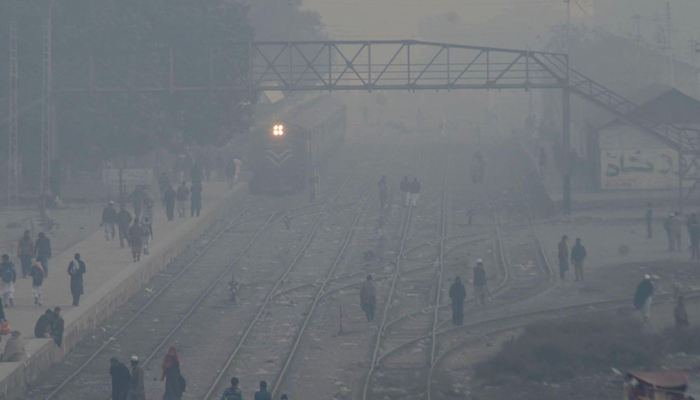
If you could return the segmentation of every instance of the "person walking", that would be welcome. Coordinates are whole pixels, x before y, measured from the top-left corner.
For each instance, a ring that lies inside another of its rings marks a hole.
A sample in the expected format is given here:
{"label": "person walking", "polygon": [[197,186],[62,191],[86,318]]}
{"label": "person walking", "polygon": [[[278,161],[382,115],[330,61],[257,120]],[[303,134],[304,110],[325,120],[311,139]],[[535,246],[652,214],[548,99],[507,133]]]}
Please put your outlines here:
{"label": "person walking", "polygon": [[486,276],[485,268],[484,268],[482,259],[478,259],[476,265],[476,266],[473,270],[473,277],[474,295],[476,300],[479,305],[485,305],[487,300],[488,294]]}
{"label": "person walking", "polygon": [[670,214],[666,219],[664,222],[664,230],[665,230],[667,234],[668,244],[668,250],[669,252],[673,252],[675,248],[674,242],[674,238],[671,225],[671,222],[674,216],[673,214]]}
{"label": "person walking", "polygon": [[652,280],[650,275],[646,274],[641,282],[637,286],[634,297],[633,304],[636,309],[640,311],[643,321],[648,321],[653,297],[654,289]]}
{"label": "person walking", "polygon": [[142,224],[143,234],[143,255],[149,255],[150,251],[149,246],[152,239],[152,225],[151,221],[148,217],[144,217]]}
{"label": "person walking", "polygon": [[34,299],[34,304],[40,306],[42,305],[41,296],[42,298],[43,282],[45,278],[43,268],[40,262],[36,261],[32,266],[30,271],[30,275],[32,278],[32,291]]}
{"label": "person walking", "polygon": [[102,217],[100,226],[103,227],[106,240],[113,240],[116,234],[117,213],[114,207],[114,201],[109,201],[108,205],[103,209]]}
{"label": "person walking", "polygon": [[700,259],[700,223],[695,213],[692,213],[687,223],[687,227],[690,240],[691,248],[691,260],[695,260]]}
{"label": "person walking", "polygon": [[68,269],[67,271],[70,277],[70,288],[73,299],[73,306],[78,307],[79,305],[80,296],[84,293],[83,276],[86,272],[86,268],[85,264],[81,259],[81,255],[78,253],[76,253],[73,260],[69,263]]}
{"label": "person walking", "polygon": [[143,369],[139,365],[139,357],[135,355],[131,357],[131,363],[132,369],[131,376],[129,384],[129,389],[127,397],[128,400],[146,400],[144,380],[145,378]]}
{"label": "person walking", "polygon": [[184,380],[181,374],[179,355],[175,346],[170,346],[168,352],[163,359],[161,381],[165,380],[165,393],[162,400],[181,400],[185,389]]}
{"label": "person walking", "polygon": [[568,236],[563,235],[561,240],[558,245],[558,257],[559,263],[560,279],[565,281],[565,275],[569,268],[568,262],[569,258],[568,248],[567,244]]}
{"label": "person walking", "polygon": [[171,186],[170,178],[169,178],[167,173],[163,172],[159,178],[158,180],[160,199],[162,203],[163,206],[165,206],[165,193]]}
{"label": "person walking", "polygon": [[16,270],[14,264],[10,262],[8,254],[2,254],[2,261],[0,264],[0,294],[2,297],[2,304],[6,307],[14,306],[14,284],[16,281]]}
{"label": "person walking", "polygon": [[418,201],[420,196],[421,186],[416,177],[414,179],[411,184],[409,190],[410,192],[411,206],[416,207]]}
{"label": "person walking", "polygon": [[407,176],[406,175],[400,183],[400,189],[403,194],[404,192],[405,200],[404,206],[407,207],[410,205],[410,196],[411,182],[409,181]]}
{"label": "person walking", "polygon": [[143,206],[143,200],[142,189],[137,186],[134,191],[132,195],[132,203],[134,211],[134,218],[140,220]]}
{"label": "person walking", "polygon": [[360,294],[359,292],[361,309],[365,312],[366,318],[369,322],[373,321],[376,307],[376,288],[374,284],[372,279],[372,275],[368,275],[365,282],[361,285]]}
{"label": "person walking", "polygon": [[234,377],[230,381],[231,386],[226,389],[223,393],[220,400],[243,400],[242,391],[238,388],[239,382],[238,378]]}
{"label": "person walking", "polygon": [[461,277],[457,276],[449,291],[449,296],[452,302],[452,319],[453,325],[457,326],[461,326],[463,323],[463,311],[464,301],[466,297],[466,290],[464,286],[461,281]]}
{"label": "person walking", "polygon": [[62,347],[62,342],[65,326],[65,322],[61,314],[61,307],[55,307],[53,311],[53,322],[51,328],[50,335],[54,340],[54,341],[58,347]]}
{"label": "person walking", "polygon": [[237,165],[233,159],[231,159],[227,164],[225,170],[226,177],[229,185],[229,189],[232,189],[235,183],[235,179],[237,172]]}
{"label": "person walking", "polygon": [[575,244],[571,250],[571,261],[574,266],[575,272],[575,281],[584,281],[583,267],[583,263],[587,255],[585,247],[581,243],[581,238],[576,238]]}
{"label": "person walking", "polygon": [[183,218],[186,217],[186,203],[188,199],[189,195],[189,191],[184,180],[179,188],[178,187],[176,198],[177,202],[177,206],[179,217]]}
{"label": "person walking", "polygon": [[36,251],[36,260],[41,262],[44,272],[45,278],[48,278],[48,268],[49,260],[52,256],[51,245],[50,240],[45,236],[44,232],[40,232],[36,241],[35,247]]}
{"label": "person walking", "polygon": [[[151,225],[153,221],[153,215],[154,199],[152,195],[151,195],[149,191],[144,191],[143,209],[141,218],[139,219],[144,222],[146,218],[150,221]],[[149,224],[150,232],[152,236],[152,228]]]}
{"label": "person walking", "polygon": [[191,208],[190,206],[191,217],[199,217],[202,206],[202,189],[203,191],[202,185],[200,181],[194,181],[190,189],[191,197]]}
{"label": "person walking", "polygon": [[35,325],[34,332],[36,338],[50,338],[51,328],[54,321],[53,311],[49,308],[44,314],[40,316]]}
{"label": "person walking", "polygon": [[260,389],[259,391],[255,393],[254,398],[254,400],[270,400],[272,399],[271,394],[267,389],[267,382],[265,381],[261,381],[259,385]]}
{"label": "person walking", "polygon": [[380,212],[383,212],[388,200],[388,187],[387,183],[386,178],[385,176],[382,176],[378,184],[379,196],[380,208]]}
{"label": "person walking", "polygon": [[684,296],[678,296],[676,307],[674,308],[674,312],[675,328],[683,328],[689,326],[689,320],[688,316],[687,311],[684,304]]}
{"label": "person walking", "polygon": [[134,262],[140,262],[140,256],[143,250],[143,237],[144,233],[143,228],[139,222],[139,220],[135,218],[133,224],[129,229],[128,234],[129,242],[131,246],[132,254]]}
{"label": "person walking", "polygon": [[124,249],[124,241],[126,240],[128,246],[129,244],[128,237],[128,233],[129,227],[132,221],[132,217],[130,213],[126,209],[123,205],[120,210],[120,211],[117,217],[119,234],[120,242],[120,247]]}
{"label": "person walking", "polygon": [[673,237],[674,247],[674,251],[681,252],[682,242],[682,235],[683,221],[680,216],[680,212],[675,212],[674,216],[671,219],[670,226],[671,224],[671,230]]}
{"label": "person walking", "polygon": [[177,195],[175,191],[171,185],[166,190],[164,196],[164,200],[166,211],[166,215],[169,221],[173,221],[174,217],[175,203]]}
{"label": "person walking", "polygon": [[32,265],[32,258],[35,252],[34,243],[31,238],[29,230],[25,230],[23,237],[19,241],[17,254],[19,259],[20,259],[23,278],[27,278],[30,272]]}
{"label": "person walking", "polygon": [[647,206],[646,217],[645,215],[647,230],[647,239],[652,239],[652,224],[653,216],[652,203],[648,203]]}
{"label": "person walking", "polygon": [[112,400],[127,400],[127,396],[129,389],[131,377],[131,374],[126,366],[115,357],[110,359],[110,372],[112,383]]}

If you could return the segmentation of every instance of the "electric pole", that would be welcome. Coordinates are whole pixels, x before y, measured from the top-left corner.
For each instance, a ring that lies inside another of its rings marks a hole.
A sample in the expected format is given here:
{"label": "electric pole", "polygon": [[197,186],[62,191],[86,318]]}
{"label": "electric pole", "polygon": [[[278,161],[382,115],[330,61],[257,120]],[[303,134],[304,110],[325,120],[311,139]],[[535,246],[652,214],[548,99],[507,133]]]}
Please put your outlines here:
{"label": "electric pole", "polygon": [[19,177],[18,139],[18,110],[17,106],[18,88],[18,69],[17,46],[18,39],[16,22],[12,21],[10,25],[9,84],[9,131],[8,137],[9,141],[8,146],[8,207],[15,207],[18,205]]}

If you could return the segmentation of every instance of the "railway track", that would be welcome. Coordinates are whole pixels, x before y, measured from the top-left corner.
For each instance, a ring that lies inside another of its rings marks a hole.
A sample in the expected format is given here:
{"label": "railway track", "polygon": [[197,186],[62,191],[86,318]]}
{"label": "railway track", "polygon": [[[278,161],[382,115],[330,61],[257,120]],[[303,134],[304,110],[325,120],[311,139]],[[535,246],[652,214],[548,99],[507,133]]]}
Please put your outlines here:
{"label": "railway track", "polygon": [[[267,353],[282,365],[273,382],[272,393],[276,396],[283,384],[319,303],[326,295],[329,282],[343,282],[343,279],[353,281],[355,273],[345,274],[342,278],[334,277],[339,265],[343,262],[358,224],[364,212],[365,207],[373,192],[381,168],[376,168],[369,172],[370,184],[364,176],[360,187],[368,187],[360,196],[349,226],[339,241],[339,249],[322,278],[318,278],[318,264],[308,260],[302,265],[301,261],[328,215],[331,209],[340,197],[340,189],[330,201],[303,244],[260,306],[257,314],[246,328],[237,345],[230,354],[203,398],[206,399],[215,398],[228,384],[224,377],[240,375],[235,364],[245,362],[249,374],[251,370],[263,371],[268,363],[255,361],[254,352],[266,347]],[[335,236],[327,231],[322,240],[335,242]],[[274,327],[280,325],[284,326],[285,334],[273,333]],[[305,289],[316,288],[315,292],[309,296],[304,293]],[[314,284],[302,283],[310,277],[316,277]],[[395,151],[391,156],[383,160],[378,167],[394,157]],[[340,221],[348,220],[347,215],[341,215]],[[285,285],[292,285],[291,289],[281,290]],[[341,185],[341,189],[349,181],[349,177]],[[327,226],[337,226],[328,222]],[[325,248],[318,243],[317,248]],[[293,297],[296,291],[301,292]],[[284,310],[285,306],[292,310]],[[267,371],[264,376],[271,375]]]}
{"label": "railway track", "polygon": [[[215,288],[223,282],[227,282],[232,270],[244,259],[266,231],[277,222],[284,213],[297,214],[314,214],[308,210],[321,204],[304,205],[293,208],[279,207],[279,200],[260,199],[254,203],[250,201],[231,221],[220,223],[224,228],[205,233],[202,247],[185,266],[177,271],[155,291],[146,295],[146,301],[124,319],[108,339],[100,343],[88,343],[89,353],[72,354],[73,362],[79,361],[77,368],[70,367],[70,373],[63,372],[59,382],[33,388],[29,394],[29,398],[41,398],[48,400],[64,394],[67,388],[71,387],[70,398],[80,398],[80,390],[93,390],[78,384],[92,380],[91,375],[101,374],[100,368],[94,368],[98,361],[105,365],[108,352],[121,351],[122,348],[132,347],[131,354],[148,354],[142,361],[142,365],[147,368],[148,364],[166,345],[177,334],[195,319],[205,300],[210,301]],[[152,335],[142,334],[135,340],[133,327],[141,323],[145,328],[147,319],[156,323],[151,331]],[[205,289],[188,301],[180,301],[188,296],[177,295],[188,284],[195,287],[195,292],[199,292],[199,288]],[[222,252],[229,255],[236,246],[240,246],[233,259],[222,268],[220,262],[213,261],[222,259]],[[177,304],[171,315],[162,311],[163,303]],[[166,328],[159,321],[172,318],[174,325]],[[267,212],[259,213],[260,208],[273,208]],[[153,337],[158,338],[158,343],[153,343]],[[178,299],[176,303],[172,303],[173,297]],[[84,398],[96,398],[93,394]],[[134,352],[133,348],[142,348]]]}

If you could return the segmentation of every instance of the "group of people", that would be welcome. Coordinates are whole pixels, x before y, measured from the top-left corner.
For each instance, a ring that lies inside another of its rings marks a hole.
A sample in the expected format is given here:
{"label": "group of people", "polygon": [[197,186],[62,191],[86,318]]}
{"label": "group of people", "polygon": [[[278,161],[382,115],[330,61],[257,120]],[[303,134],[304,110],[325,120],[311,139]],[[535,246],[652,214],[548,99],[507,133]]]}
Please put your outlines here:
{"label": "group of people", "polygon": [[[449,290],[449,296],[452,302],[452,323],[457,326],[463,324],[464,304],[467,294],[465,287],[458,275]],[[360,300],[360,306],[369,322],[374,320],[376,308],[376,300],[377,290],[371,274],[366,277],[365,282],[361,285],[359,294]],[[485,306],[490,296],[487,284],[486,272],[482,260],[478,258],[476,265],[473,269],[473,277],[474,297],[477,305]]]}
{"label": "group of people", "polygon": [[[449,296],[451,300],[452,312],[452,321],[454,326],[460,326],[463,324],[464,312],[464,302],[467,296],[466,288],[462,282],[460,276],[456,276],[454,282],[451,286],[449,292]],[[490,297],[487,283],[486,272],[483,264],[483,260],[477,259],[476,265],[473,269],[473,277],[474,299],[479,306],[485,306]]]}
{"label": "group of people", "polygon": [[401,192],[405,194],[405,201],[404,206],[407,207],[411,206],[415,207],[416,206],[420,196],[421,186],[417,178],[414,178],[413,181],[409,181],[409,177],[405,176],[400,183],[400,188]]}
{"label": "group of people", "polygon": [[61,308],[56,306],[53,310],[49,309],[41,316],[40,316],[35,325],[34,332],[36,338],[52,338],[59,347],[62,345],[62,341],[65,325],[63,318],[61,315]]}
{"label": "group of people", "polygon": [[[114,240],[114,225],[118,225],[120,243],[120,247],[124,249],[126,241],[127,246],[131,249],[134,262],[140,261],[140,257],[142,253],[148,255],[150,244],[153,238],[152,212],[150,217],[143,214],[144,208],[134,208],[135,216],[133,217],[123,204],[117,214],[113,201],[110,201],[103,211],[101,225],[105,228],[105,240]],[[152,211],[152,206],[147,208]]]}
{"label": "group of people", "polygon": [[[50,239],[43,232],[39,232],[36,242],[32,240],[29,229],[25,231],[19,241],[18,246],[17,256],[20,262],[22,274],[23,278],[31,277],[32,281],[32,291],[35,305],[42,306],[42,296],[44,279],[48,278],[49,260],[52,256]],[[0,296],[2,296],[2,301],[0,304],[0,309],[14,306],[14,300],[15,286],[17,275],[15,264],[11,262],[8,254],[3,254],[0,266]]]}
{"label": "group of people", "polygon": [[[146,400],[145,381],[145,374],[138,356],[134,355],[130,358],[131,370],[114,356],[110,361],[110,372],[112,383],[112,400]],[[179,354],[175,345],[170,347],[163,360],[160,380],[165,382],[163,400],[181,400],[187,388],[187,382],[182,374]],[[234,377],[230,381],[231,385],[222,393],[221,400],[243,400],[243,396],[239,386],[239,379]],[[260,381],[260,391],[255,393],[254,400],[271,400],[271,394],[267,389],[267,381]],[[288,396],[283,394],[280,400],[288,400]]]}
{"label": "group of people", "polygon": [[[675,212],[668,216],[664,222],[664,228],[667,234],[669,247],[668,252],[682,252],[682,231],[684,226],[687,229],[690,247],[691,256],[691,260],[696,260],[700,259],[700,223],[695,213],[692,213],[685,222],[681,217],[679,212]],[[651,238],[651,224],[648,217],[647,222],[648,238]],[[646,213],[651,212],[651,206]]]}
{"label": "group of people", "polygon": [[569,269],[569,260],[574,265],[575,277],[575,282],[584,282],[584,261],[587,255],[586,250],[582,243],[580,238],[576,238],[574,246],[571,249],[571,253],[569,256],[568,242],[568,235],[563,235],[558,245],[558,255],[560,278],[562,281],[566,279],[566,274]]}
{"label": "group of people", "polygon": [[190,217],[199,217],[202,206],[202,195],[203,189],[201,180],[193,180],[191,185],[188,189],[186,181],[182,181],[179,187],[175,190],[165,172],[159,180],[159,185],[161,193],[162,202],[166,209],[166,215],[169,221],[174,221],[175,206],[181,219],[187,216],[187,201],[190,200]]}

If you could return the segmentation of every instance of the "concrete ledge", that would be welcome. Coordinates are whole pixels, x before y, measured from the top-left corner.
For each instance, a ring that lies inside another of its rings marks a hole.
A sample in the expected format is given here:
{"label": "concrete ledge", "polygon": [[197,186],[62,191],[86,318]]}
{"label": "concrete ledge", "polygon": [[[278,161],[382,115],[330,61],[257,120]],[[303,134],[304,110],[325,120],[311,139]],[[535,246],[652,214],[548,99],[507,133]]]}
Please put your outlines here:
{"label": "concrete ledge", "polygon": [[[29,358],[24,362],[12,363],[0,363],[0,400],[22,398],[29,384],[34,381],[54,364],[62,360],[64,356],[74,349],[78,342],[105,320],[120,306],[126,303],[132,295],[141,289],[153,276],[167,267],[169,263],[200,237],[205,230],[224,215],[232,204],[231,200],[242,200],[248,195],[247,185],[243,184],[229,196],[220,200],[209,212],[203,212],[201,218],[193,218],[173,230],[175,237],[167,242],[156,242],[151,247],[151,255],[139,263],[131,263],[112,278],[82,300],[79,308],[71,309],[63,315],[65,322],[65,329],[62,348],[57,347],[52,339],[39,339],[24,337]],[[66,253],[73,254],[75,249],[69,249]]]}

